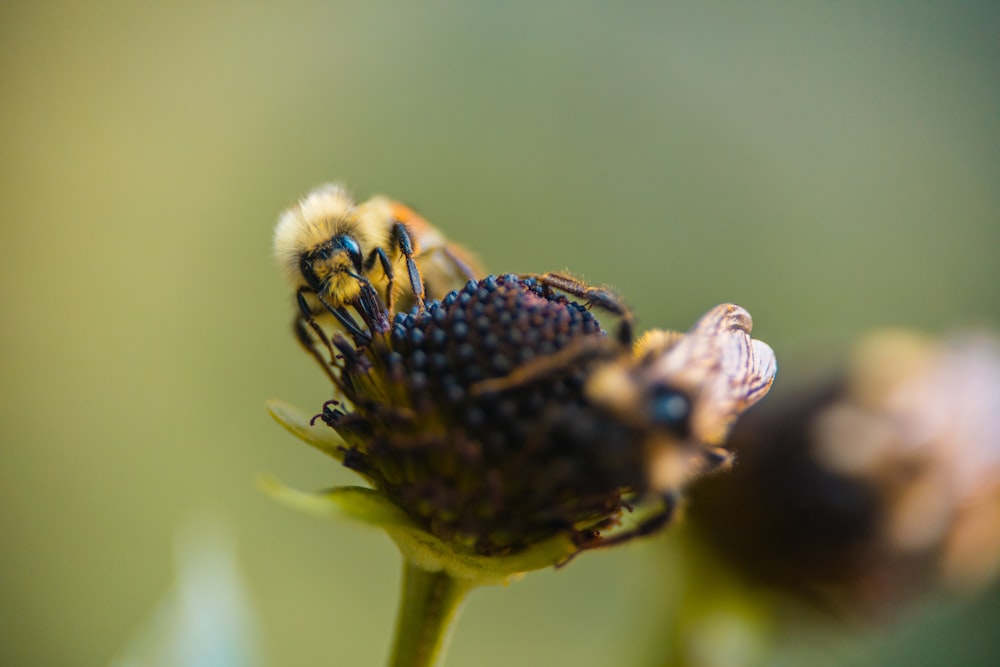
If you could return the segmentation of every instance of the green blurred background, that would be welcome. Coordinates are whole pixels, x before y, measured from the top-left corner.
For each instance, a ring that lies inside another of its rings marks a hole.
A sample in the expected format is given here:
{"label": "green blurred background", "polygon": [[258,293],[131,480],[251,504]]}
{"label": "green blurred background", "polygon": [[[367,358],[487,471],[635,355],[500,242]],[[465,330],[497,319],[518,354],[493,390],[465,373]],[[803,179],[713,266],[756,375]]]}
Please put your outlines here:
{"label": "green blurred background", "polygon": [[[858,333],[888,323],[938,331],[1000,322],[1000,7],[994,2],[762,3],[426,3],[175,3],[101,2],[4,3],[0,6],[2,335],[2,548],[0,554],[0,665],[106,665],[142,627],[174,579],[173,535],[191,517],[209,512],[231,523],[239,538],[244,581],[256,602],[265,661],[272,665],[377,665],[384,659],[395,608],[399,558],[390,542],[378,532],[318,522],[278,507],[255,490],[254,476],[264,470],[304,489],[352,482],[352,476],[285,434],[264,412],[264,399],[277,396],[314,411],[329,394],[327,383],[290,337],[291,296],[269,253],[277,213],[314,184],[342,178],[363,198],[379,191],[411,203],[498,272],[570,269],[592,281],[616,285],[637,308],[641,326],[684,328],[712,304],[735,300],[755,314],[755,334],[772,344],[785,366],[838,352]],[[450,665],[631,665],[656,624],[663,596],[649,585],[670,535],[646,543],[584,557],[563,570],[537,573],[510,587],[473,593],[452,646]],[[997,664],[985,630],[1000,623],[997,595],[922,626],[885,627],[858,650],[869,664],[918,664],[961,648],[967,664]]]}

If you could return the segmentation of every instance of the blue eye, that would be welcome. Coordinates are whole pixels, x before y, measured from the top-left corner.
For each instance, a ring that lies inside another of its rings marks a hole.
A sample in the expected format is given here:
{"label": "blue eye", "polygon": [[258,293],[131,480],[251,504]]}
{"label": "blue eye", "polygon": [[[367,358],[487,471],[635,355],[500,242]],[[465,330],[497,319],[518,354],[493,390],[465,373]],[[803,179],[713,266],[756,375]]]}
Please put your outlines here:
{"label": "blue eye", "polygon": [[651,419],[656,424],[668,427],[682,434],[686,433],[691,410],[690,399],[683,393],[670,387],[662,386],[654,388],[649,406]]}
{"label": "blue eye", "polygon": [[360,274],[362,265],[362,255],[360,246],[354,238],[345,234],[340,234],[334,240],[333,247],[338,250],[342,250],[347,253],[356,269]]}

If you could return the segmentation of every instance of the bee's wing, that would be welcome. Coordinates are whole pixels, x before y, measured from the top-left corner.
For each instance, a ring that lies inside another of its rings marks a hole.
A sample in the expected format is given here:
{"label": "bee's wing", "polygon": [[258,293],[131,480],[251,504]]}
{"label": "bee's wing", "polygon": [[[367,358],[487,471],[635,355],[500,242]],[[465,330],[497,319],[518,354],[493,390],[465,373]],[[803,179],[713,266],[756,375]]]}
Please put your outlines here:
{"label": "bee's wing", "polygon": [[767,344],[751,338],[752,318],[746,310],[734,304],[723,304],[706,313],[687,334],[681,337],[666,351],[658,362],[657,375],[688,391],[694,397],[693,434],[698,440],[716,445],[724,438],[732,421],[767,393],[774,379],[777,368],[775,355]]}

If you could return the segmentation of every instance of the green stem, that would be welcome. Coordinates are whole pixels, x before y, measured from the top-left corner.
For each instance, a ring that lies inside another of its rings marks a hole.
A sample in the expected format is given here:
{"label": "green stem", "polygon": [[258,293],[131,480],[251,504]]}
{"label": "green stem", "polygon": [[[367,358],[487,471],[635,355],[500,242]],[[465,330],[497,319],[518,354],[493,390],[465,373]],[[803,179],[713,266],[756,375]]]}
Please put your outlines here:
{"label": "green stem", "polygon": [[401,591],[401,599],[396,623],[394,644],[389,662],[389,667],[432,667],[438,664],[444,655],[451,625],[456,618],[458,609],[465,596],[476,584],[474,580],[456,578],[442,571],[432,572],[419,568],[404,557],[404,567]]}

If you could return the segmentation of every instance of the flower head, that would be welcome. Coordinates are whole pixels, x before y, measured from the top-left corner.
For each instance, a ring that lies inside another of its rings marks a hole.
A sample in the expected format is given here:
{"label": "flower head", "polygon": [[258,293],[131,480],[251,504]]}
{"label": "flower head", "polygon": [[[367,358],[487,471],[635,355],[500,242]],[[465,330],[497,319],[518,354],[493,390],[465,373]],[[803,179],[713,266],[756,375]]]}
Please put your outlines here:
{"label": "flower head", "polygon": [[[350,409],[328,408],[322,416],[351,446],[344,463],[363,475],[439,537],[480,554],[509,553],[558,532],[595,530],[605,527],[622,510],[622,492],[642,478],[642,461],[631,444],[636,437],[629,427],[590,408],[584,394],[585,380],[596,362],[617,352],[590,311],[563,296],[547,293],[540,285],[509,276],[482,280],[429,305],[423,312],[397,316],[390,335],[365,348],[344,353],[341,381]],[[579,353],[511,389],[492,389],[485,383],[567,350]]]}
{"label": "flower head", "polygon": [[[750,315],[734,305],[714,309],[688,334],[660,332],[643,339],[635,348],[621,336],[607,336],[588,305],[615,307],[604,290],[580,304],[552,285],[576,289],[577,282],[507,275],[475,281],[408,314],[397,314],[390,324],[386,309],[356,308],[372,339],[352,342],[335,332],[329,335],[337,352],[333,371],[339,395],[317,417],[344,439],[336,454],[346,466],[358,472],[418,527],[460,554],[481,557],[509,556],[556,537],[571,546],[567,554],[654,531],[668,521],[677,494],[689,480],[728,461],[719,445],[729,420],[766,393],[774,374],[773,352],[749,337]],[[646,515],[635,529],[616,529],[624,512],[636,507]],[[596,288],[581,286],[578,296]]]}

